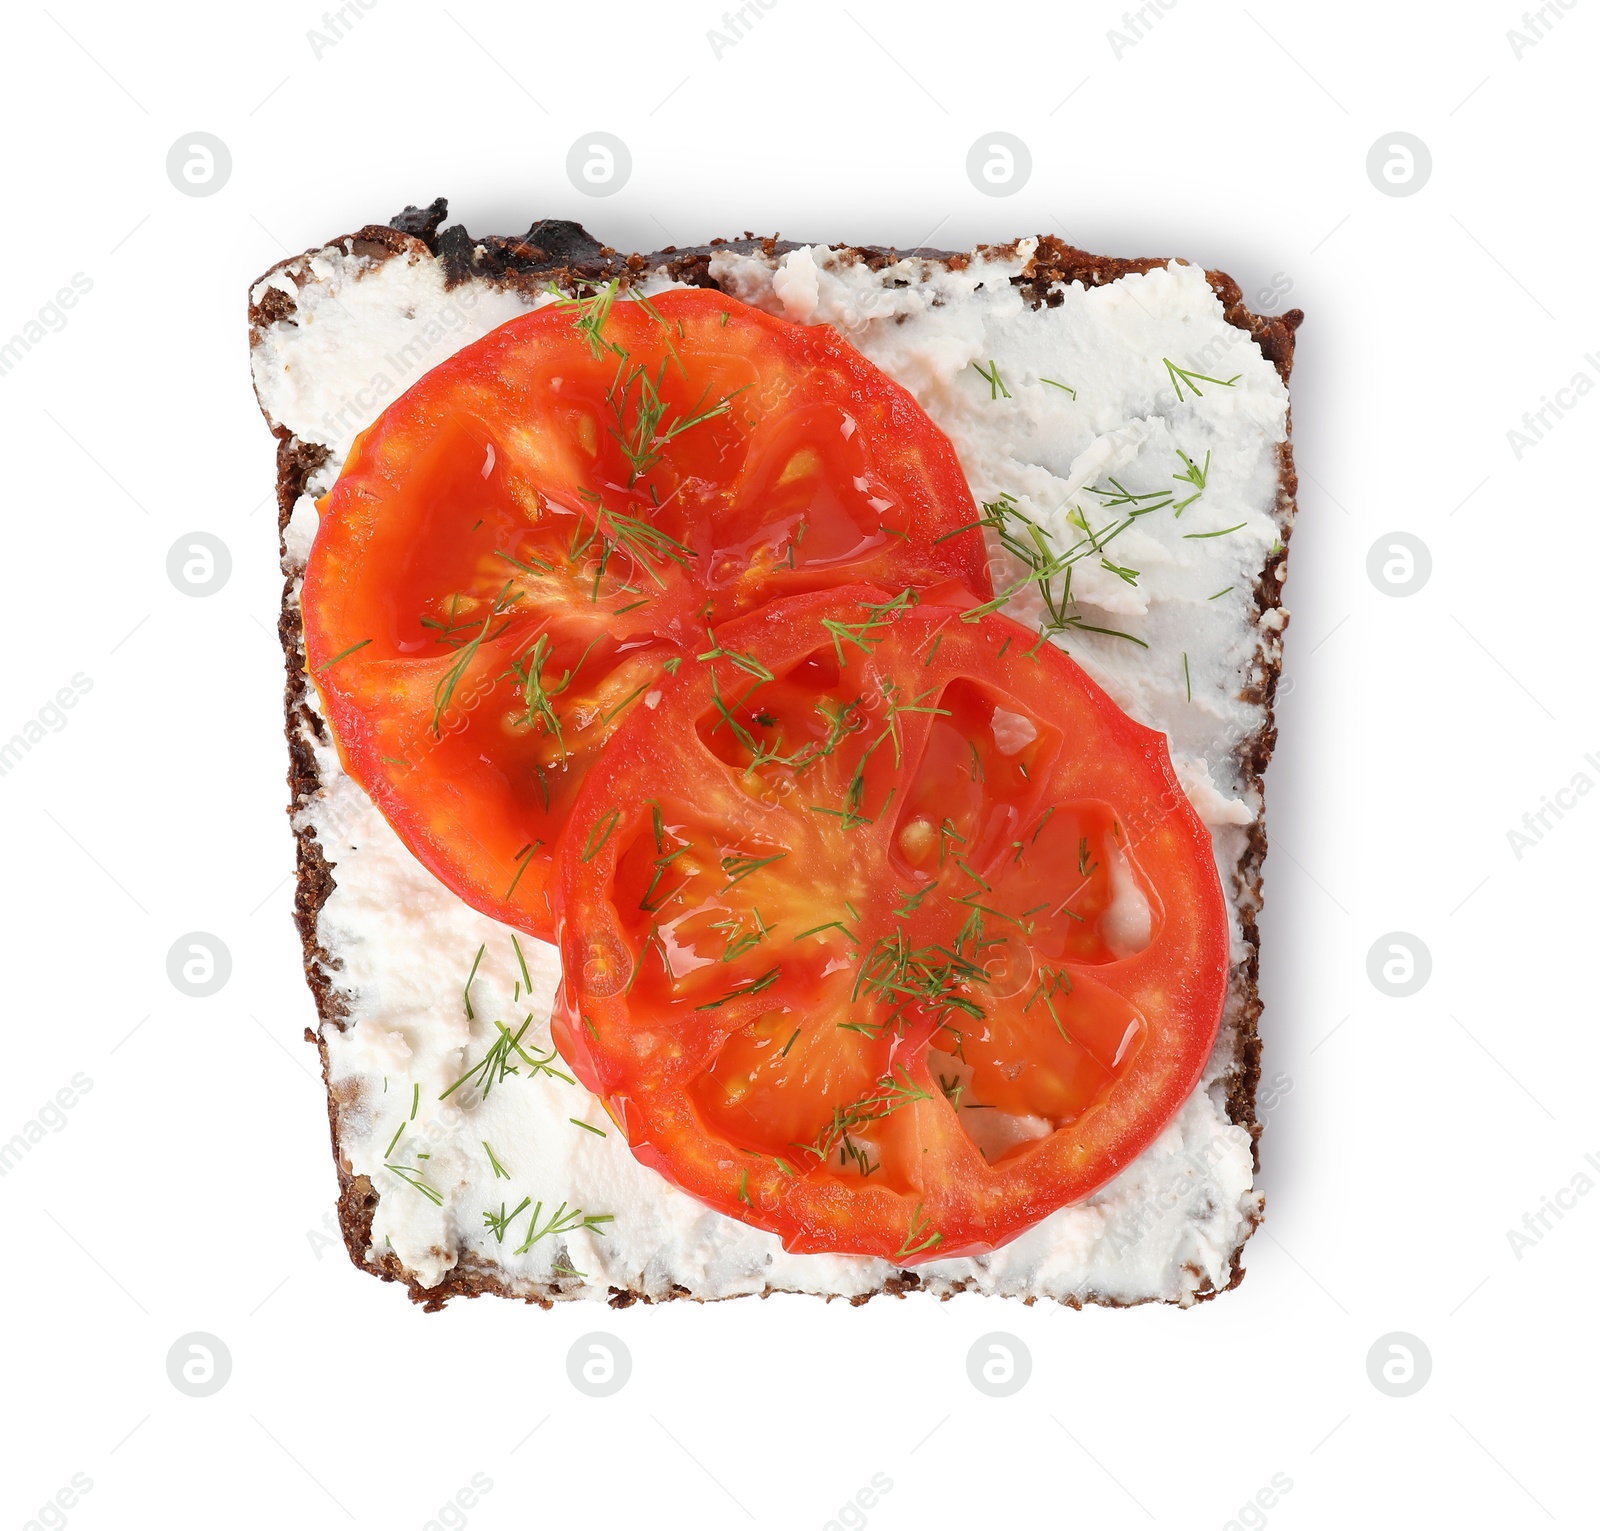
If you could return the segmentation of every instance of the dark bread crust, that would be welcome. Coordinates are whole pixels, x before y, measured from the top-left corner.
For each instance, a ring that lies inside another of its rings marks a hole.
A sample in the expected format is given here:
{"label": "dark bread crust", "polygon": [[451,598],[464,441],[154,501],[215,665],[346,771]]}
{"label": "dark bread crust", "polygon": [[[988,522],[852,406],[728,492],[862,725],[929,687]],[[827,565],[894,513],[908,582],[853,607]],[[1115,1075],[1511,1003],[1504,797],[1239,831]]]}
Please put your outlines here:
{"label": "dark bread crust", "polygon": [[[719,251],[781,255],[799,245],[773,237],[715,240],[705,246],[623,255],[593,239],[580,225],[557,220],[536,221],[525,236],[472,239],[460,224],[440,230],[447,208],[442,197],[423,209],[409,207],[385,225],[370,225],[330,243],[379,259],[400,255],[427,255],[443,260],[449,287],[475,277],[528,292],[633,276],[663,268],[677,281],[712,288],[708,263]],[[301,618],[292,575],[285,580],[278,627],[286,661],[285,726],[289,750],[290,814],[295,821],[297,876],[294,917],[302,945],[304,969],[322,1025],[345,1029],[346,1006],[332,979],[341,964],[318,940],[318,917],[335,886],[334,871],[310,826],[298,818],[322,785],[307,733],[327,744],[327,726],[308,702]],[[318,1046],[328,1100],[330,1133],[339,1183],[338,1214],[348,1254],[357,1267],[406,1286],[411,1300],[434,1312],[454,1296],[518,1296],[546,1308],[570,1295],[556,1285],[513,1290],[501,1271],[466,1252],[435,1288],[422,1288],[393,1253],[371,1251],[371,1227],[379,1195],[366,1175],[356,1175],[340,1149],[340,1093],[332,1083],[326,1039],[306,1028],[306,1040]],[[1237,875],[1240,919],[1247,954],[1231,975],[1233,1060],[1221,1078],[1229,1118],[1250,1132],[1254,1167],[1258,1173],[1260,1125],[1254,1103],[1260,1075],[1259,911],[1267,843],[1263,815],[1256,816]],[[1033,307],[1059,305],[1058,283],[1098,286],[1166,264],[1161,258],[1111,260],[1042,235],[1027,267],[1013,281]],[[1281,674],[1284,617],[1274,633],[1263,632],[1255,660],[1260,679],[1247,678],[1242,695],[1265,710],[1263,726],[1240,746],[1239,775],[1258,793],[1277,737],[1273,702]],[[1301,310],[1263,317],[1245,307],[1238,284],[1222,272],[1206,271],[1230,324],[1249,334],[1288,385]],[[1253,589],[1258,616],[1279,608],[1298,490],[1290,435],[1279,449],[1278,544]],[[327,449],[276,425],[279,548],[294,508],[311,477],[328,459]],[[968,254],[931,249],[899,250],[875,247],[835,248],[877,271],[910,254],[961,268],[971,260]],[[273,286],[249,306],[252,346],[266,326],[293,316],[293,300]],[[1243,1280],[1242,1249],[1260,1219],[1255,1218],[1230,1259],[1230,1280],[1220,1289],[1205,1279],[1195,1298],[1206,1301]],[[891,1275],[878,1290],[848,1299],[856,1306],[881,1293],[902,1297],[923,1285],[914,1271]],[[1140,1305],[1096,1294],[1064,1300],[1071,1307]],[[611,1288],[611,1306],[657,1301],[634,1290]],[[979,249],[1014,255],[1016,242]],[[670,1297],[692,1297],[686,1289],[675,1288]]]}

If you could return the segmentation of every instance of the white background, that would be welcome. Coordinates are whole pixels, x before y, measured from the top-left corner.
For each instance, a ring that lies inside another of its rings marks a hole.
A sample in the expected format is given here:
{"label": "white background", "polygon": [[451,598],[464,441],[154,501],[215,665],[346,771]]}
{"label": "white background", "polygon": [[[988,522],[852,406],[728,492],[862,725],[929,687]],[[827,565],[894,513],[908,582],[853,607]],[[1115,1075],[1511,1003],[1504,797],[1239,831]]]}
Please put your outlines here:
{"label": "white background", "polygon": [[[6,22],[3,341],[81,271],[93,289],[0,380],[8,660],[0,669],[0,739],[19,729],[80,673],[93,688],[1,781],[7,1051],[0,1072],[0,1140],[25,1127],[77,1073],[93,1084],[0,1184],[3,1527],[23,1527],[78,1472],[94,1486],[47,1525],[422,1528],[479,1472],[494,1488],[445,1523],[823,1527],[878,1472],[894,1486],[849,1523],[1224,1527],[1279,1472],[1293,1488],[1242,1524],[1308,1527],[1590,1523],[1599,1195],[1585,1195],[1518,1257],[1506,1234],[1600,1155],[1593,972],[1597,798],[1585,797],[1518,859],[1506,833],[1596,757],[1593,435],[1600,399],[1590,394],[1518,461],[1506,433],[1579,370],[1599,379],[1592,67],[1600,7],[1578,2],[1517,58],[1513,4],[1172,4],[1133,42],[1116,5],[944,8],[778,1],[717,56],[710,8],[376,4],[317,56],[314,8],[57,3]],[[1292,395],[1303,507],[1291,558],[1288,678],[1271,776],[1264,975],[1266,1076],[1283,1075],[1261,1149],[1270,1221],[1248,1246],[1243,1287],[1195,1310],[1075,1311],[972,1298],[825,1305],[809,1298],[544,1312],[487,1298],[427,1316],[317,1240],[336,1191],[291,909],[272,446],[249,389],[245,290],[280,257],[442,193],[473,232],[518,232],[537,216],[574,217],[623,250],[739,233],[953,248],[1047,230],[1106,255],[1178,254],[1231,272],[1260,306],[1305,308]],[[232,981],[210,1000],[179,996],[164,969],[176,936],[211,930],[233,951]],[[632,147],[633,178],[608,200],[579,196],[564,174],[569,145],[601,129]],[[1002,129],[1031,146],[1033,177],[1009,199],[979,195],[963,168],[974,139]],[[583,1397],[566,1380],[568,1347],[597,1328],[625,1341],[634,1374],[614,1398]],[[1432,950],[1433,977],[1414,998],[1386,998],[1366,977],[1371,943],[1401,929]],[[1029,1385],[995,1401],[967,1381],[968,1347],[994,1329],[1020,1337],[1034,1359]],[[199,129],[229,145],[233,175],[214,197],[182,197],[164,172],[170,145]],[[227,1387],[195,1400],[168,1383],[167,1349],[190,1330],[220,1336],[234,1358]],[[207,600],[179,594],[164,570],[174,540],[203,529],[228,544],[232,579]],[[1381,196],[1364,169],[1371,144],[1398,129],[1425,140],[1435,168],[1417,195]],[[1368,1381],[1368,1348],[1391,1330],[1419,1336],[1434,1358],[1428,1385],[1396,1400]],[[1382,594],[1365,573],[1369,547],[1396,529],[1427,543],[1433,577],[1407,599]]]}

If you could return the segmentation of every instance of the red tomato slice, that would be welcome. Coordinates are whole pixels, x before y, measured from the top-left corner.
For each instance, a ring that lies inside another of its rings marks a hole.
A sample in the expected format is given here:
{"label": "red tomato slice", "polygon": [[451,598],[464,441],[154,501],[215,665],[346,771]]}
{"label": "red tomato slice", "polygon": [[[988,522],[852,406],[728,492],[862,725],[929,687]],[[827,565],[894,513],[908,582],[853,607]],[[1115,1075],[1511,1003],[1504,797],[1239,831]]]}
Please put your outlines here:
{"label": "red tomato slice", "polygon": [[508,323],[431,371],[359,438],[323,509],[302,592],[308,660],[347,766],[420,860],[453,890],[484,913],[546,938],[553,936],[548,883],[569,809],[586,769],[632,710],[654,708],[663,676],[708,646],[707,627],[779,596],[869,577],[899,588],[956,580],[983,598],[990,594],[981,531],[970,492],[951,445],[912,399],[829,328],[795,326],[708,290],[676,290],[651,301],[616,300],[610,287],[588,301],[554,303]]}
{"label": "red tomato slice", "polygon": [[563,980],[553,1025],[558,1048],[625,1129],[635,1154],[711,1207],[781,1235],[787,1249],[877,1255],[900,1265],[993,1249],[1109,1180],[1152,1141],[1196,1085],[1219,1028],[1229,962],[1229,926],[1209,836],[1175,780],[1164,737],[1129,719],[1064,653],[1007,619],[955,603],[857,587],[787,599],[718,629],[716,646],[682,669],[652,714],[626,723],[588,777],[574,807],[561,884]]}

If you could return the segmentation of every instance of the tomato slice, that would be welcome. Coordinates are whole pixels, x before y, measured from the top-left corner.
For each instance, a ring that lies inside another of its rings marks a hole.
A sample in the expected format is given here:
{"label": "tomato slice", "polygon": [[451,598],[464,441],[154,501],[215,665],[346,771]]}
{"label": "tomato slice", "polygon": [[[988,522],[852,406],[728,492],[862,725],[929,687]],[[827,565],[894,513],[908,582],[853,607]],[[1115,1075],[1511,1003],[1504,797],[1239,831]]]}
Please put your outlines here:
{"label": "tomato slice", "polygon": [[1164,737],[1129,719],[1064,653],[976,603],[857,587],[790,598],[717,630],[717,643],[681,670],[653,713],[620,729],[576,800],[561,882],[563,980],[553,1025],[558,1047],[625,1130],[635,1154],[711,1207],[781,1235],[788,1249],[878,1255],[901,1265],[992,1249],[1106,1182],[1150,1144],[1197,1083],[1219,1028],[1229,962],[1228,921],[1209,836],[1175,780]]}
{"label": "tomato slice", "polygon": [[323,509],[302,592],[308,662],[348,767],[424,865],[478,910],[540,936],[554,936],[548,886],[566,818],[586,769],[633,710],[654,708],[663,676],[708,647],[707,628],[778,596],[865,578],[902,588],[955,580],[982,598],[990,594],[981,531],[964,475],[948,441],[910,397],[831,330],[781,321],[712,291],[676,290],[652,300],[616,300],[614,284],[587,300],[556,302],[509,322],[432,370],[359,438]]}

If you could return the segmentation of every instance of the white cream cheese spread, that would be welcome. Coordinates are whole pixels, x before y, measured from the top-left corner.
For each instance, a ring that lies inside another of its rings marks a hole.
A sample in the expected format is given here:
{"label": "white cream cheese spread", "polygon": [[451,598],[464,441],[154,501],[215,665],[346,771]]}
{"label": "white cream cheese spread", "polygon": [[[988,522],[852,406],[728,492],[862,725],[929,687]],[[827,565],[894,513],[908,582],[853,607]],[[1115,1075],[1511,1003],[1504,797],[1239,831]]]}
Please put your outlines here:
{"label": "white cream cheese spread", "polygon": [[[1254,694],[1263,642],[1277,643],[1282,617],[1259,621],[1251,589],[1278,537],[1279,447],[1287,432],[1287,390],[1250,336],[1232,326],[1200,269],[1175,263],[1096,288],[1060,287],[1056,305],[1031,309],[1014,283],[1034,251],[1027,240],[1008,253],[974,257],[960,270],[912,258],[876,270],[818,245],[773,259],[722,252],[710,272],[731,295],[804,323],[830,323],[915,396],[952,441],[980,504],[1005,497],[1063,546],[1126,519],[1126,509],[1177,493],[1073,571],[1080,625],[1057,638],[1129,714],[1168,735],[1180,782],[1211,831],[1241,961],[1239,866],[1262,806],[1235,753],[1266,721]],[[344,1159],[378,1189],[371,1258],[390,1252],[424,1289],[461,1264],[492,1265],[508,1290],[602,1299],[614,1288],[715,1299],[770,1289],[853,1295],[877,1289],[894,1271],[878,1259],[785,1253],[778,1238],[707,1209],[637,1162],[605,1113],[550,1048],[548,1018],[558,964],[554,948],[513,933],[469,908],[416,862],[327,745],[308,733],[323,787],[301,810],[334,872],[318,928],[348,1020],[324,1027]],[[1207,1075],[1154,1145],[1095,1196],[1047,1218],[996,1253],[919,1265],[923,1286],[1075,1300],[1187,1302],[1229,1280],[1231,1258],[1258,1216],[1248,1131],[1228,1121],[1219,1080],[1233,1057],[1230,1013]],[[283,542],[286,573],[302,570],[316,527],[315,497],[331,486],[356,433],[426,370],[531,302],[476,279],[447,292],[440,263],[416,254],[377,259],[332,246],[282,265],[259,285],[293,299],[293,313],[266,325],[252,354],[258,395],[270,421],[331,452],[292,514]],[[503,1021],[534,1060],[484,1092],[482,1074],[457,1087],[499,1038]],[[1132,950],[1149,937],[1150,910],[1132,877],[1117,892],[1116,922]],[[995,543],[991,565],[997,591],[1014,587],[1028,571]],[[997,714],[997,747],[1027,744],[1028,719]],[[1008,609],[1025,624],[1041,620],[1038,589],[1022,584]],[[462,990],[479,948],[469,1018]]]}

